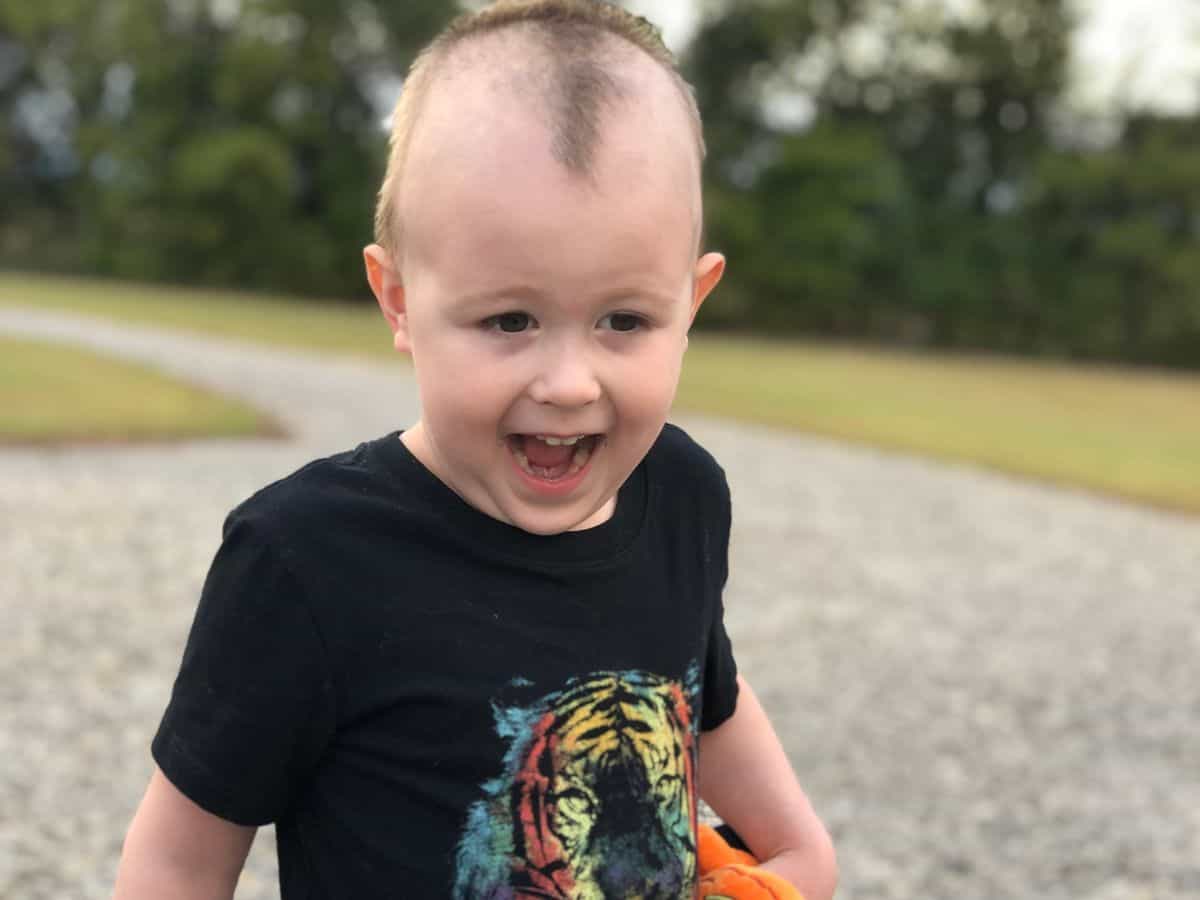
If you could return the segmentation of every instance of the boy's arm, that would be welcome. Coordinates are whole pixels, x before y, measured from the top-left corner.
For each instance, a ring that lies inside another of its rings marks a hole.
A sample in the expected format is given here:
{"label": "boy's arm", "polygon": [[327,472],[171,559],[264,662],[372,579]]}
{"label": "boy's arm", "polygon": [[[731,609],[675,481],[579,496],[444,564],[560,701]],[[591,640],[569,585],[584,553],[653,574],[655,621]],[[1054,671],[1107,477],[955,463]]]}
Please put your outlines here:
{"label": "boy's arm", "polygon": [[184,795],[156,767],[147,790],[126,836],[116,882],[114,900],[226,900],[232,898],[237,881],[256,832],[256,828],[237,825],[207,812]]}
{"label": "boy's arm", "polygon": [[761,863],[762,867],[788,880],[809,900],[830,900],[837,885],[837,865],[831,838],[813,810],[764,711],[747,682],[738,675],[739,694],[734,714],[717,728],[700,736],[699,793],[715,812],[738,833]]}

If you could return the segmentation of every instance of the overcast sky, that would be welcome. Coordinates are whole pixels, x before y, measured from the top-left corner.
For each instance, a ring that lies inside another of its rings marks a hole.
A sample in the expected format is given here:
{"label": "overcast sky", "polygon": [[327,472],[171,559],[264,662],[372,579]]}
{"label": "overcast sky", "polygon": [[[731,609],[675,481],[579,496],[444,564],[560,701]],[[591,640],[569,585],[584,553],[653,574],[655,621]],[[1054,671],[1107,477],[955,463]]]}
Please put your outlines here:
{"label": "overcast sky", "polygon": [[[1165,110],[1189,110],[1200,101],[1200,0],[1075,0],[1085,19],[1075,49],[1074,95],[1089,106],[1103,106],[1117,94],[1138,105],[1149,104]],[[693,0],[631,0],[630,6],[661,26],[668,44],[678,52],[694,30],[696,17]]]}

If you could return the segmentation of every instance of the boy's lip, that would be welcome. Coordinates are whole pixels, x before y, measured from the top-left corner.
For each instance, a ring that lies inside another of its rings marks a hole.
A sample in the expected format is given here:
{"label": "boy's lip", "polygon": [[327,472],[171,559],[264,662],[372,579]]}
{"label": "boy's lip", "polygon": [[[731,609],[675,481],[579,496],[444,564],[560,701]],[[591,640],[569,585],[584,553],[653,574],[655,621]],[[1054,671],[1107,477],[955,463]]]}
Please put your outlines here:
{"label": "boy's lip", "polygon": [[514,431],[509,433],[506,437],[549,437],[560,440],[576,437],[593,438],[602,438],[605,432],[597,431],[585,431],[587,430],[576,431],[560,432],[548,430],[536,430],[534,431]]}

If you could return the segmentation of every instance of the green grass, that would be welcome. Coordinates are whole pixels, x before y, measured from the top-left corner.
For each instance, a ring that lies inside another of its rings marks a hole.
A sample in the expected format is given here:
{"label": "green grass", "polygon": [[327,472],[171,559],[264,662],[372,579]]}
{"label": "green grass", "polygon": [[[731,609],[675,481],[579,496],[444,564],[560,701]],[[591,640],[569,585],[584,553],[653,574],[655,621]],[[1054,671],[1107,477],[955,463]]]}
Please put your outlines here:
{"label": "green grass", "polygon": [[[988,466],[1026,476],[1078,486],[1168,508],[1200,513],[1200,376],[966,356],[937,356],[851,349],[801,342],[761,341],[697,335],[686,357],[677,409],[727,417]],[[325,306],[254,295],[0,273],[0,303],[73,310],[129,321],[146,322],[319,350],[396,358],[383,320],[372,304]]]}
{"label": "green grass", "polygon": [[830,347],[808,343],[696,338],[691,341],[677,407],[991,467],[1013,473],[1094,490],[1173,509],[1200,513],[1200,376],[965,356],[934,356]]}
{"label": "green grass", "polygon": [[140,441],[198,437],[279,434],[279,428],[243,404],[180,383],[139,366],[106,358],[69,346],[0,337],[0,441],[33,444],[81,441]]}
{"label": "green grass", "polygon": [[377,306],[371,300],[331,304],[272,295],[172,287],[96,279],[81,279],[0,272],[0,306],[24,306],[91,314],[115,320],[185,329],[226,337],[242,338],[280,346],[306,348],[320,351],[398,357],[392,347],[390,332]]}

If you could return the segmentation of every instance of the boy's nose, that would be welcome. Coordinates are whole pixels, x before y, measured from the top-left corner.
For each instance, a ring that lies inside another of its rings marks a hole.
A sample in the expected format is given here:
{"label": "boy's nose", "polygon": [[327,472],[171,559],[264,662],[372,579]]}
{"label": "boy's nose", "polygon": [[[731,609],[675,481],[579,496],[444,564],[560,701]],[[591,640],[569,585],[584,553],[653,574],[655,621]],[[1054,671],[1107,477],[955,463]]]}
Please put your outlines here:
{"label": "boy's nose", "polygon": [[600,397],[601,391],[599,382],[587,359],[585,354],[565,348],[556,352],[549,353],[530,387],[530,397],[538,403],[567,407],[585,406],[596,401]]}

